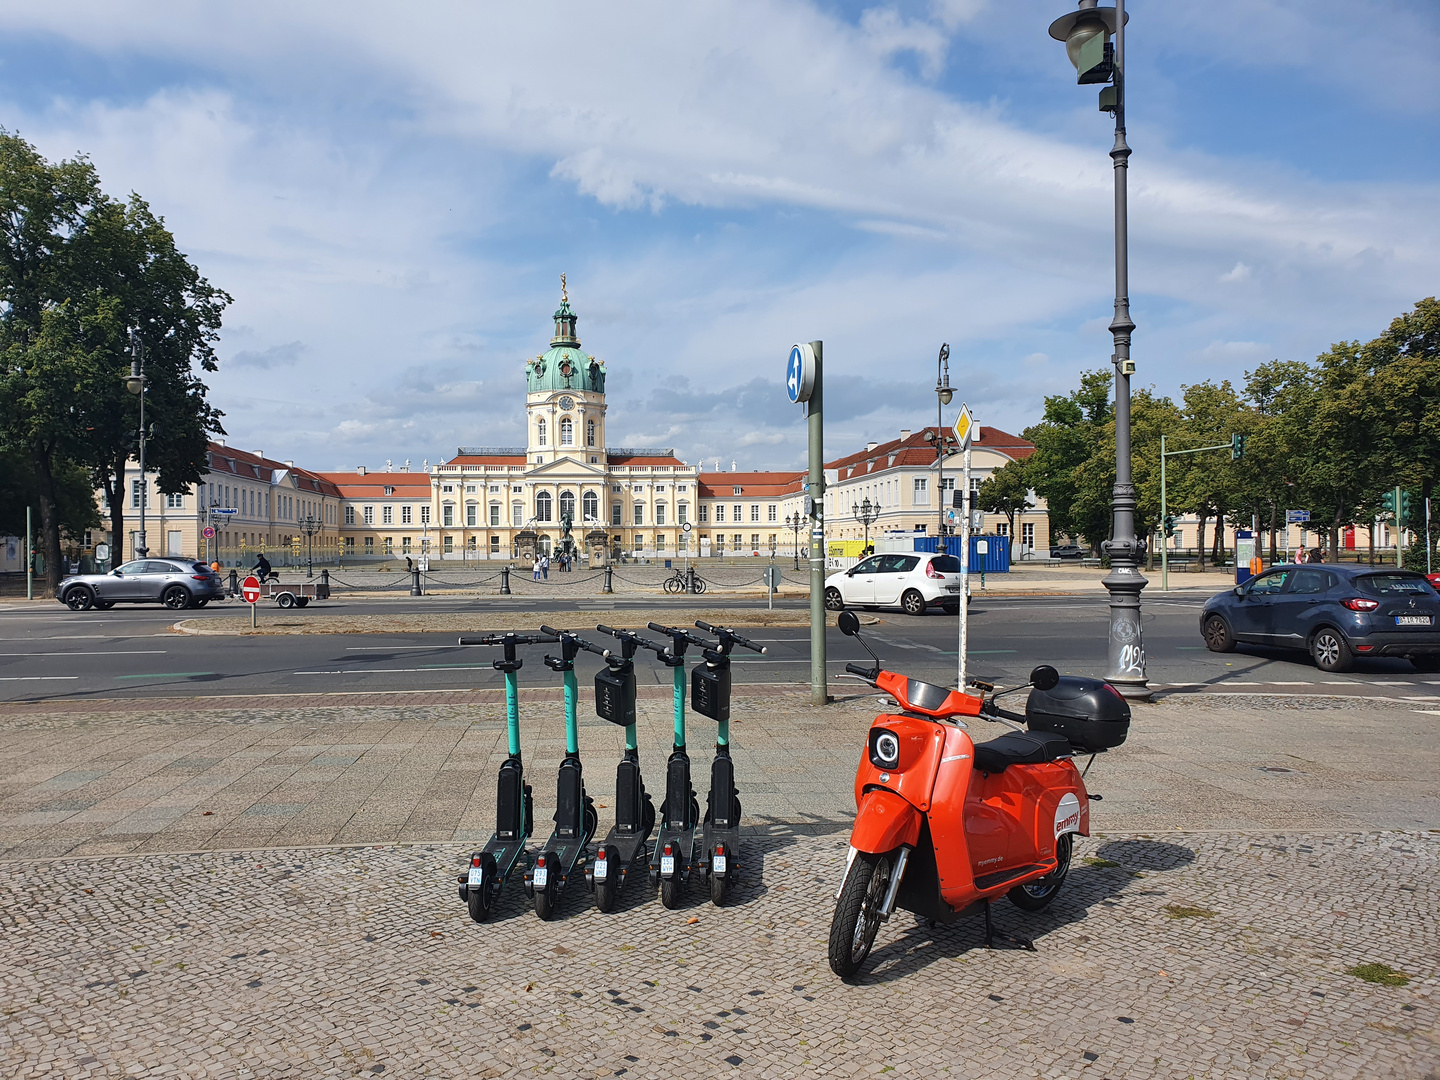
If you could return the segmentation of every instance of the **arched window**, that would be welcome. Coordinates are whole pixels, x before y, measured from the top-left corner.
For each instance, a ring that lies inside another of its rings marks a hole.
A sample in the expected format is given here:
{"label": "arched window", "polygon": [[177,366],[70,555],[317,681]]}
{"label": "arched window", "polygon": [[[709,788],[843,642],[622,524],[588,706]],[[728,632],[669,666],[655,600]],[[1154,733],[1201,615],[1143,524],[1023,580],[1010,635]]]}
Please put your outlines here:
{"label": "arched window", "polygon": [[598,495],[593,491],[584,493],[582,501],[584,517],[589,520],[593,521],[598,519]]}
{"label": "arched window", "polygon": [[537,445],[542,446],[547,446],[547,424],[546,420],[542,418],[537,421]]}
{"label": "arched window", "polygon": [[541,522],[550,522],[552,518],[552,496],[547,492],[542,491],[537,493],[535,502],[536,510],[536,519]]}
{"label": "arched window", "polygon": [[562,518],[568,515],[571,521],[574,522],[575,502],[575,497],[573,492],[567,491],[560,494],[559,505],[560,513]]}
{"label": "arched window", "polygon": [[560,445],[565,446],[569,446],[574,445],[574,427],[573,420],[568,416],[561,419],[559,428],[560,434]]}
{"label": "arched window", "polygon": [[586,420],[586,445],[592,447],[596,445],[596,425],[593,419]]}

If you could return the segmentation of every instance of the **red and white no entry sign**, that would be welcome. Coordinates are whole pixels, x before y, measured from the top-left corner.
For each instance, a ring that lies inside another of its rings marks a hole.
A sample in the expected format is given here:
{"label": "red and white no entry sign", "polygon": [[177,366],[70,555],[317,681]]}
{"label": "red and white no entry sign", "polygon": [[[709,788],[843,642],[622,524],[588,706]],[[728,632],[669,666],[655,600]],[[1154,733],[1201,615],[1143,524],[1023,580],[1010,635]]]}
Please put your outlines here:
{"label": "red and white no entry sign", "polygon": [[260,597],[260,584],[257,578],[252,575],[246,577],[242,583],[242,595],[245,602],[252,604],[257,603]]}

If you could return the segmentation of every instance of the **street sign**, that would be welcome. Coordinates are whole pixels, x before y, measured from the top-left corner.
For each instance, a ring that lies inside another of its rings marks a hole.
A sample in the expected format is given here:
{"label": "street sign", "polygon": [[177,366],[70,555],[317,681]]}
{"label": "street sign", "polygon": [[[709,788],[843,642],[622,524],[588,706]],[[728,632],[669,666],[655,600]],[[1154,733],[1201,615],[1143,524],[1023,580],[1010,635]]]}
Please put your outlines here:
{"label": "street sign", "polygon": [[682,524],[682,532],[689,534],[692,530],[692,526],[690,522],[686,522]]}
{"label": "street sign", "polygon": [[252,575],[246,577],[242,583],[242,595],[245,602],[252,604],[256,604],[260,597],[261,592],[260,583],[257,578]]}
{"label": "street sign", "polygon": [[209,512],[213,514],[228,515],[238,514],[238,508],[228,507],[212,507]]}
{"label": "street sign", "polygon": [[202,531],[205,539],[209,540],[214,538],[216,534],[216,531],[213,526],[206,525]]}
{"label": "street sign", "polygon": [[102,562],[108,560],[110,553],[109,545],[102,542],[95,546],[94,551],[94,555],[95,559]]}
{"label": "street sign", "polygon": [[807,343],[797,343],[792,346],[787,362],[785,382],[787,394],[791,403],[802,403],[809,400],[813,392],[815,380],[816,361],[813,347]]}
{"label": "street sign", "polygon": [[984,522],[984,510],[971,510],[971,529],[977,531],[983,530]]}
{"label": "street sign", "polygon": [[968,409],[968,405],[962,403],[961,411],[955,422],[953,429],[962,449],[969,445],[973,437],[975,426],[973,417]]}
{"label": "street sign", "polygon": [[1307,510],[1286,510],[1286,520],[1287,524],[1308,522],[1310,518],[1310,512]]}

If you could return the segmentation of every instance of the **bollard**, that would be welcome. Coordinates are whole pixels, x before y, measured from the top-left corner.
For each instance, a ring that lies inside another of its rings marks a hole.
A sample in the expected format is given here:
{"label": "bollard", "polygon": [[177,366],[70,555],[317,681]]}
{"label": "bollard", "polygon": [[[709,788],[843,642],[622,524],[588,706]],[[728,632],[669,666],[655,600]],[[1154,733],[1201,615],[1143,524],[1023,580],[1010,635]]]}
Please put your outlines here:
{"label": "bollard", "polygon": [[229,592],[232,597],[239,595],[240,591],[238,580],[238,575],[236,569],[231,569],[229,577]]}
{"label": "bollard", "polygon": [[330,590],[328,569],[322,569],[321,576],[321,588],[323,591],[321,598],[328,599],[330,595]]}
{"label": "bollard", "polygon": [[613,593],[612,574],[614,569],[609,564],[604,569],[604,577],[602,587],[602,593]]}
{"label": "bollard", "polygon": [[416,569],[412,571],[412,586],[410,592],[410,596],[422,596],[423,594],[420,583],[420,571]]}
{"label": "bollard", "polygon": [[509,581],[510,567],[507,565],[502,567],[500,573],[501,576],[500,595],[511,595],[511,590]]}

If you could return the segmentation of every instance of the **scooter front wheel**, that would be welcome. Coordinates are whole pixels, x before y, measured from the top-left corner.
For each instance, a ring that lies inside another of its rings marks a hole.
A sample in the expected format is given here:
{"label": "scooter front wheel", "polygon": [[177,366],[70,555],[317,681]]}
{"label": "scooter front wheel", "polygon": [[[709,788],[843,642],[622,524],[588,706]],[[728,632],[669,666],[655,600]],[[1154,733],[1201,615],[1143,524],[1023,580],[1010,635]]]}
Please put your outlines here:
{"label": "scooter front wheel", "polygon": [[850,979],[858,972],[870,953],[881,922],[881,907],[889,885],[892,864],[889,856],[860,852],[852,862],[835,909],[829,937],[829,960],[832,970],[843,979]]}

